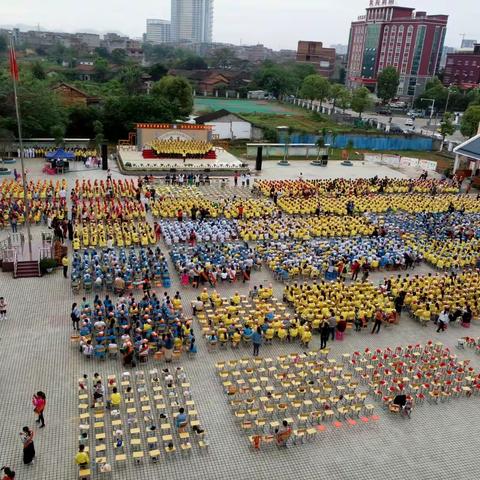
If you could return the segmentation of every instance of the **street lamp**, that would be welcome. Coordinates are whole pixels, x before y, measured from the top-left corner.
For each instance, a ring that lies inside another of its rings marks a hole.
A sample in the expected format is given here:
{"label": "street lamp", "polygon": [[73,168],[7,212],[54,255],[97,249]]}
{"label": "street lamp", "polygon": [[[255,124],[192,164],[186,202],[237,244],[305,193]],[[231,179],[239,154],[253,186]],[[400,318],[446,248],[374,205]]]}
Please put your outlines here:
{"label": "street lamp", "polygon": [[448,91],[446,103],[445,107],[444,116],[447,112],[450,98],[450,96],[452,92],[451,88],[453,85],[454,84],[450,84],[448,87]]}
{"label": "street lamp", "polygon": [[436,100],[435,99],[425,98],[421,98],[421,101],[428,101],[432,102],[432,104],[430,108],[430,115],[428,123],[429,127],[430,126],[432,121],[434,108]]}
{"label": "street lamp", "polygon": [[288,142],[287,144],[289,127],[287,126],[278,126],[277,129],[279,136],[279,138],[282,132],[284,133],[284,158],[278,162],[278,164],[284,166],[288,166],[290,165],[287,158],[288,152]]}

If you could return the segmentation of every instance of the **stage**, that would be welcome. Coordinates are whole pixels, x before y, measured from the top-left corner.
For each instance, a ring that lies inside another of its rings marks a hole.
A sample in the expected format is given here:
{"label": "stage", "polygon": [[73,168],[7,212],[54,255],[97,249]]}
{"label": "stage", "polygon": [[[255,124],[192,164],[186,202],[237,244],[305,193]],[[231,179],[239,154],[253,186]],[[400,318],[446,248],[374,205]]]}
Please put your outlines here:
{"label": "stage", "polygon": [[211,170],[207,173],[214,175],[219,175],[232,174],[236,171],[242,171],[248,169],[242,166],[242,162],[236,157],[220,147],[215,147],[216,159],[192,158],[187,158],[184,163],[183,159],[143,158],[142,152],[133,146],[119,146],[117,151],[119,166],[123,173],[129,173],[136,174],[145,172],[150,173],[168,173],[175,169],[179,172],[184,172],[188,173],[192,172],[205,173],[205,170]]}

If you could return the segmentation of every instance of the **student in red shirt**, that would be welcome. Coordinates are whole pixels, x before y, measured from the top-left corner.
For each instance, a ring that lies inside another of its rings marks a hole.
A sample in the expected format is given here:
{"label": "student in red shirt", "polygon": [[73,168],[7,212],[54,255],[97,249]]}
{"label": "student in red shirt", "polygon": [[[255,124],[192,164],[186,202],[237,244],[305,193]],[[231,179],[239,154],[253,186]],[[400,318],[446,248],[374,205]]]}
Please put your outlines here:
{"label": "student in red shirt", "polygon": [[41,428],[45,427],[45,423],[43,414],[46,404],[46,394],[40,391],[33,395],[32,402],[34,406],[34,412],[38,415],[38,419],[36,421],[37,423],[41,423],[40,428]]}
{"label": "student in red shirt", "polygon": [[13,480],[15,477],[15,472],[13,471],[8,467],[2,467],[2,469],[0,469],[0,471],[3,470],[5,475],[3,476],[2,480]]}

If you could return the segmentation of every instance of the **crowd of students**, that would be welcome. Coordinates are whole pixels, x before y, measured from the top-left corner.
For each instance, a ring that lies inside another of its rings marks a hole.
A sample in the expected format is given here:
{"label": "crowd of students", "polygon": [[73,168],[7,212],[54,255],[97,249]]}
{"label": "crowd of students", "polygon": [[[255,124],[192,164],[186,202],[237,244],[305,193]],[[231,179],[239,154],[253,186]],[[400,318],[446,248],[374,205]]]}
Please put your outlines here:
{"label": "crowd of students", "polygon": [[160,298],[144,284],[144,295],[137,301],[132,293],[124,297],[120,297],[115,304],[108,294],[103,300],[97,295],[92,303],[88,302],[85,297],[80,305],[72,304],[72,321],[74,330],[78,325],[78,332],[80,336],[80,351],[87,357],[95,357],[104,358],[109,354],[121,353],[124,366],[131,366],[139,362],[144,362],[156,352],[162,352],[167,363],[171,361],[174,349],[179,352],[186,351],[192,353],[196,353],[195,339],[191,319],[185,315],[182,304],[182,300],[179,291],[172,297],[166,292]]}

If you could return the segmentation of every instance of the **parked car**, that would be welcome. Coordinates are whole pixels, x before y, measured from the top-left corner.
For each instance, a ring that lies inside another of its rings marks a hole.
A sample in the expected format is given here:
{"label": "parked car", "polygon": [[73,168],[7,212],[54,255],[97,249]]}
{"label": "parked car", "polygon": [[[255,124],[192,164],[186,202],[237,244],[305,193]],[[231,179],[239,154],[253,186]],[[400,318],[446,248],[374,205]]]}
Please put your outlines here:
{"label": "parked car", "polygon": [[382,108],[377,111],[377,113],[380,115],[391,115],[391,111],[389,109],[385,108]]}
{"label": "parked car", "polygon": [[396,124],[392,124],[394,123],[390,124],[390,128],[389,132],[395,134],[403,134],[404,132],[404,130],[400,125]]}
{"label": "parked car", "polygon": [[405,126],[412,127],[414,124],[415,117],[409,117],[411,118],[407,118],[407,120],[405,122]]}

